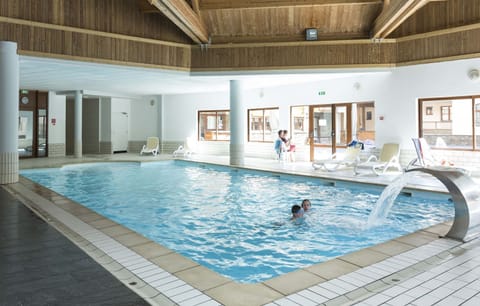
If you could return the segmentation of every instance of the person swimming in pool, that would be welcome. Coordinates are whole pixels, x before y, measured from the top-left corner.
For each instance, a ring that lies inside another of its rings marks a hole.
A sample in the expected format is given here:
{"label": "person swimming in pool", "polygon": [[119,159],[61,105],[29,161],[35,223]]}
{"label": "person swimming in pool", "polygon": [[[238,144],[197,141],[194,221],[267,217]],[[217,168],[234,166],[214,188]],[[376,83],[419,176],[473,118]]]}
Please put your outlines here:
{"label": "person swimming in pool", "polygon": [[304,212],[300,205],[294,204],[291,209],[292,215],[291,220],[294,220],[303,217]]}
{"label": "person swimming in pool", "polygon": [[311,203],[309,199],[304,199],[301,204],[301,208],[302,208],[304,212],[308,212],[311,208]]}

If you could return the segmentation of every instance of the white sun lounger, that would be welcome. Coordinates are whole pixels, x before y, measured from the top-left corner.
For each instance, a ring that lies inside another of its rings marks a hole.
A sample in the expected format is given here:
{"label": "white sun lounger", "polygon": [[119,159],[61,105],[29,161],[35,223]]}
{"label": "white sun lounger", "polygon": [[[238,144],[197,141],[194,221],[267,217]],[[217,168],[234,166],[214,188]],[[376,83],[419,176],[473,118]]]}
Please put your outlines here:
{"label": "white sun lounger", "polygon": [[154,157],[155,156],[158,154],[159,146],[159,138],[157,137],[148,137],[147,139],[147,143],[144,145],[143,146],[141,150],[140,155],[143,155],[143,153],[152,153]]}
{"label": "white sun lounger", "polygon": [[180,145],[173,153],[173,157],[178,157],[180,156],[187,157],[194,153],[195,143],[192,137],[187,137],[186,141],[185,141],[184,145]]}
{"label": "white sun lounger", "polygon": [[327,171],[334,171],[342,168],[351,167],[355,166],[359,161],[359,155],[361,150],[361,146],[355,146],[351,147],[347,147],[344,153],[340,154],[334,153],[329,159],[319,160],[312,162],[312,167],[315,169],[321,169]]}
{"label": "white sun lounger", "polygon": [[378,158],[373,155],[368,158],[366,162],[360,163],[357,164],[354,169],[355,174],[360,174],[364,170],[370,171],[377,175],[381,175],[392,169],[392,168],[400,172],[404,172],[399,162],[400,148],[399,144],[395,143],[385,143],[382,148],[380,154]]}

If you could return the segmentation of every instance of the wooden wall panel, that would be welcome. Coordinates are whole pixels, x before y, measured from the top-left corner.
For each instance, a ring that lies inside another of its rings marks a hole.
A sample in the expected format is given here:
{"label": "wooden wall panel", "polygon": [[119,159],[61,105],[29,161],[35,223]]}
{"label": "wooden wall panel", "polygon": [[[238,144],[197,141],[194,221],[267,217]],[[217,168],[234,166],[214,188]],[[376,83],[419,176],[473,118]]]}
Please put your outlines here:
{"label": "wooden wall panel", "polygon": [[137,0],[0,0],[0,16],[29,20],[43,23],[73,27],[126,35],[147,38],[190,44],[192,41],[167,18],[161,14],[150,14],[142,13],[136,1]]}
{"label": "wooden wall panel", "polygon": [[190,45],[163,44],[157,41],[139,40],[116,37],[109,37],[105,35],[95,35],[95,33],[86,33],[70,31],[63,29],[56,29],[4,22],[0,22],[0,40],[17,41],[19,53],[33,55],[86,60],[101,62],[108,62],[157,67],[185,70],[190,67]]}
{"label": "wooden wall panel", "polygon": [[416,37],[401,39],[398,42],[398,51],[397,64],[412,64],[424,62],[446,61],[455,58],[468,58],[480,56],[480,40],[477,38],[480,37],[480,25],[478,28],[466,29],[464,31],[446,32],[442,34],[428,37],[420,35]]}
{"label": "wooden wall panel", "polygon": [[192,49],[192,71],[225,70],[260,69],[305,68],[325,67],[386,66],[394,64],[396,56],[396,47],[395,43],[385,43],[379,44],[368,42],[354,44],[336,43],[333,42],[321,44],[293,44],[281,46],[248,46],[233,48],[228,46],[211,48],[204,50],[197,48]]}
{"label": "wooden wall panel", "polygon": [[436,1],[430,2],[409,18],[392,33],[388,38],[397,38],[417,34],[430,32],[443,29],[447,29],[470,24],[480,23],[480,0],[450,0],[446,1]]}

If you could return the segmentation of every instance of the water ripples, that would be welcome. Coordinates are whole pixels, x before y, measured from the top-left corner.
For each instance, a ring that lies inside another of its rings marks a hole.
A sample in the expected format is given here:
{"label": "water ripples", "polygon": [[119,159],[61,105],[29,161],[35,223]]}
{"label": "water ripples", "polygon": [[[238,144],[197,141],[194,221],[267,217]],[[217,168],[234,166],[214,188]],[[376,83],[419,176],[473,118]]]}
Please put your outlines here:
{"label": "water ripples", "polygon": [[[245,283],[259,282],[284,273],[382,242],[449,219],[453,216],[453,204],[446,201],[402,196],[398,197],[388,218],[379,226],[367,228],[368,216],[379,196],[381,190],[359,186],[337,187],[327,186],[318,179],[307,179],[303,177],[262,175],[257,171],[231,171],[229,167],[210,166],[206,167],[184,162],[159,162],[146,166],[135,163],[112,163],[88,166],[84,165],[57,169],[29,170],[20,172],[25,176],[126,226],[226,276]],[[304,197],[310,199],[314,208],[299,221],[290,221],[290,209],[293,204],[299,204]]]}

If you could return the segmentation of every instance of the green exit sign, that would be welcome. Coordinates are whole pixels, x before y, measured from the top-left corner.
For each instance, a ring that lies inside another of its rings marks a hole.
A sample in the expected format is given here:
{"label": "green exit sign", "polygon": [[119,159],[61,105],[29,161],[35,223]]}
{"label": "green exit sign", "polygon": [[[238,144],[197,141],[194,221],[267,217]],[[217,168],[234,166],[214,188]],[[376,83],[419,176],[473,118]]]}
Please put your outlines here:
{"label": "green exit sign", "polygon": [[318,95],[322,96],[326,94],[326,91],[320,91],[319,90]]}

